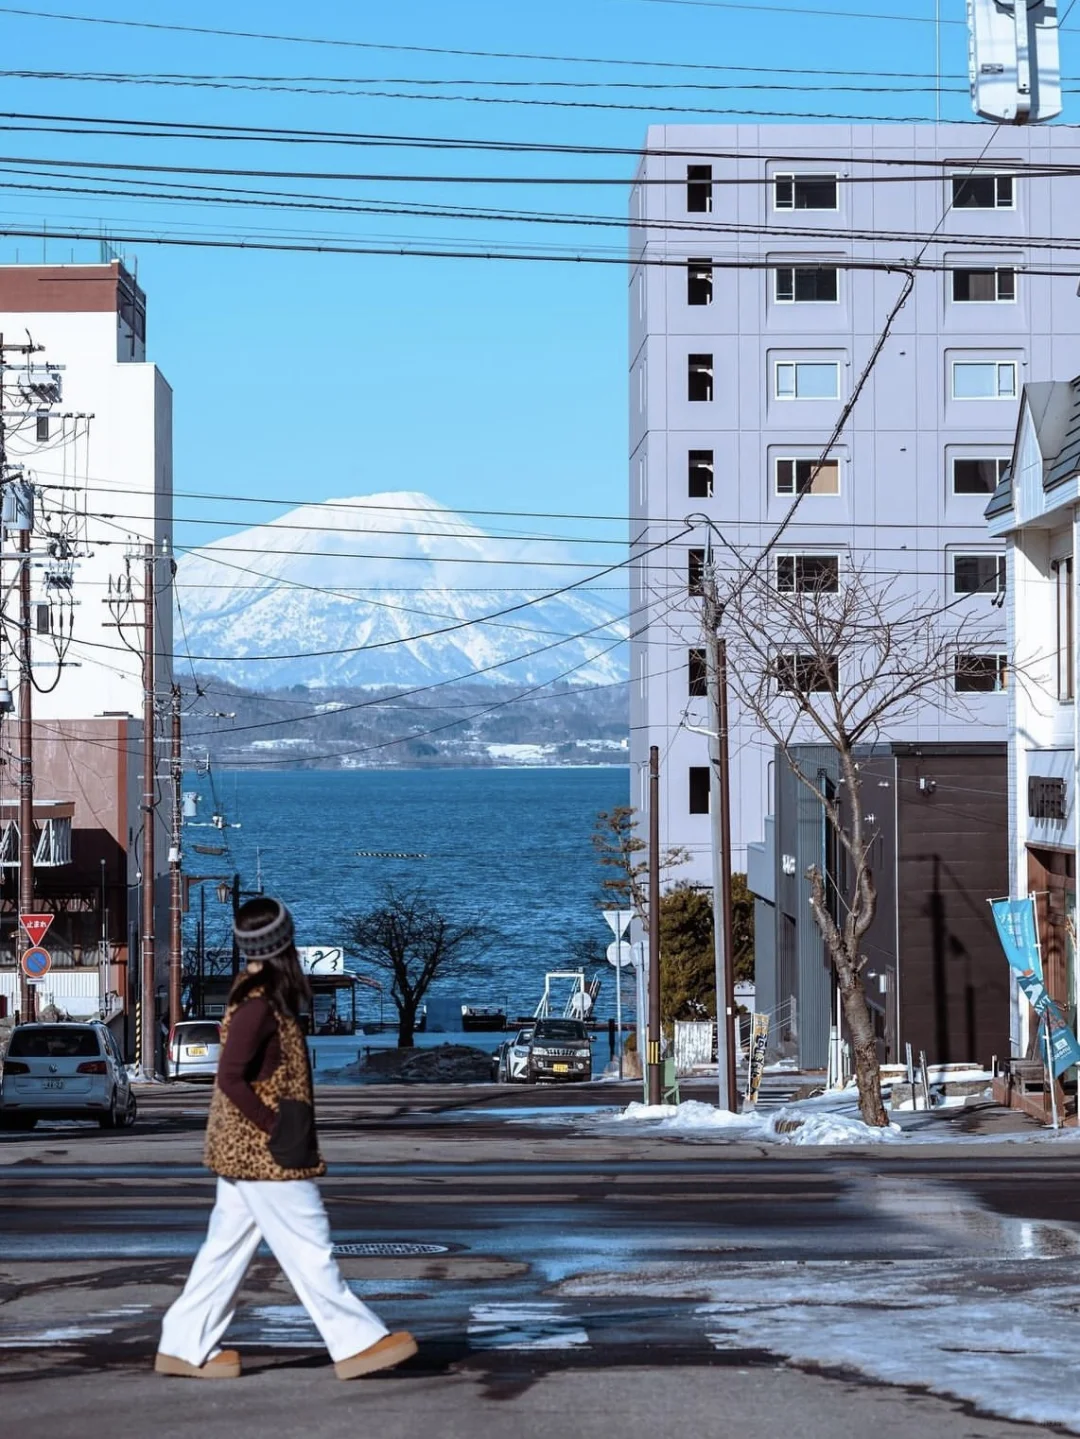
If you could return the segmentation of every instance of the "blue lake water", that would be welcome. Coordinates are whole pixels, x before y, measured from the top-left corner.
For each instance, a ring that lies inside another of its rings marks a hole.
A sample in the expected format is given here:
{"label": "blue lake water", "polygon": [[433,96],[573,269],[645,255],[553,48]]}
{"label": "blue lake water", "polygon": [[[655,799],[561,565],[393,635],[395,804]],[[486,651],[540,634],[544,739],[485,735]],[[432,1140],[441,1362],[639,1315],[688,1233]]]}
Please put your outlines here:
{"label": "blue lake water", "polygon": [[[189,873],[240,871],[243,886],[254,890],[259,850],[264,884],[294,910],[300,944],[338,944],[344,940],[343,916],[374,906],[385,882],[404,887],[421,886],[449,915],[476,916],[497,932],[498,940],[467,976],[432,986],[432,994],[459,997],[462,1002],[504,1004],[513,1015],[532,1013],[541,995],[545,971],[568,967],[572,941],[592,937],[602,949],[612,937],[597,909],[602,874],[590,843],[596,812],[629,802],[629,773],[625,767],[606,768],[216,773],[212,782],[219,807],[242,827],[220,834],[213,829],[190,827],[185,834],[185,867]],[[227,944],[229,914],[206,885],[207,944]],[[207,777],[188,776],[184,788],[200,792],[199,817],[208,821],[215,803]],[[613,968],[594,967],[604,980],[596,1014],[614,1013]],[[425,859],[359,858],[357,850],[420,852]],[[198,855],[193,845],[228,844],[228,856]],[[187,941],[194,942],[198,891],[193,889]],[[377,1016],[377,996],[365,1013]]]}

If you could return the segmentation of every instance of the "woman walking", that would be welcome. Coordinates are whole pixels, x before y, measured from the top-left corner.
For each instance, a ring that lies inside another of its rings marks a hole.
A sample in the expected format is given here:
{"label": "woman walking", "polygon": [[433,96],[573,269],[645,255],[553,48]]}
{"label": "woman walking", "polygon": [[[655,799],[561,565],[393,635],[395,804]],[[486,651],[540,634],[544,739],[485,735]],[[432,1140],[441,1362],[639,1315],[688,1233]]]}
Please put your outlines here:
{"label": "woman walking", "polygon": [[261,1239],[265,1240],[319,1331],[341,1379],[351,1379],[397,1365],[418,1352],[414,1339],[406,1331],[392,1334],[348,1288],[333,1257],[328,1220],[314,1179],[326,1172],[316,1138],[310,1063],[298,1016],[309,1001],[308,986],[296,955],[292,915],[279,901],[263,896],[241,906],[235,921],[236,940],[247,967],[233,986],[223,1025],[221,1058],[208,1121],[205,1162],[219,1177],[208,1232],[183,1291],[165,1316],[155,1370],[161,1374],[207,1379],[240,1377],[240,1355],[218,1348],[235,1312],[237,1295]]}

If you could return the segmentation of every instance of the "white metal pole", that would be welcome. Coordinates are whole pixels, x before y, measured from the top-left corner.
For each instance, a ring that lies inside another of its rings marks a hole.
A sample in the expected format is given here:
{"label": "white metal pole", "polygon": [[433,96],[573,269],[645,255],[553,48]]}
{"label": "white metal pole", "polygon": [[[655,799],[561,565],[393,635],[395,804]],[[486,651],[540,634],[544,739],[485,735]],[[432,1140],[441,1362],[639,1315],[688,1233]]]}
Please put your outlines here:
{"label": "white metal pole", "polygon": [[1052,1123],[1055,1130],[1059,1129],[1059,1119],[1056,1095],[1056,1086],[1053,1068],[1052,1044],[1049,1017],[1047,1017],[1043,1024],[1046,1053],[1047,1081],[1050,1088],[1052,1115]]}
{"label": "white metal pole", "polygon": [[621,979],[622,971],[622,943],[621,939],[617,939],[619,962],[616,967],[616,1049],[619,1080],[623,1079],[622,1007],[622,983]]}

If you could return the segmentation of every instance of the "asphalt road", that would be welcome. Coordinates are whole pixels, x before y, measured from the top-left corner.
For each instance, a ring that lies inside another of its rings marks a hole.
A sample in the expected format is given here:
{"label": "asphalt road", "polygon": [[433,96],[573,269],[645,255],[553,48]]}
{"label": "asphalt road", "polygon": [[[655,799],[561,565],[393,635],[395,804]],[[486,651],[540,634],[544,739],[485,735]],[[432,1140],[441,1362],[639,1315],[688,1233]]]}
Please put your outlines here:
{"label": "asphalt road", "polygon": [[142,1092],[140,1125],[120,1135],[56,1124],[28,1136],[0,1136],[0,1378],[5,1419],[55,1439],[82,1438],[91,1412],[118,1435],[353,1435],[358,1427],[395,1439],[438,1425],[441,1436],[485,1436],[737,1434],[987,1436],[1080,1431],[1080,1395],[1057,1377],[1051,1398],[1041,1395],[1055,1347],[1066,1357],[1080,1346],[1076,1172],[1080,1146],[975,1145],[831,1152],[706,1145],[622,1132],[574,1109],[610,1100],[610,1089],[569,1094],[471,1088],[434,1094],[397,1088],[320,1090],[320,1124],[331,1173],[322,1185],[346,1277],[392,1327],[410,1326],[422,1343],[418,1359],[395,1374],[348,1387],[335,1382],[312,1328],[268,1256],[253,1265],[231,1340],[245,1354],[245,1379],[215,1386],[160,1380],[148,1372],[161,1312],[178,1288],[204,1231],[214,1183],[199,1164],[206,1092],[187,1086]]}

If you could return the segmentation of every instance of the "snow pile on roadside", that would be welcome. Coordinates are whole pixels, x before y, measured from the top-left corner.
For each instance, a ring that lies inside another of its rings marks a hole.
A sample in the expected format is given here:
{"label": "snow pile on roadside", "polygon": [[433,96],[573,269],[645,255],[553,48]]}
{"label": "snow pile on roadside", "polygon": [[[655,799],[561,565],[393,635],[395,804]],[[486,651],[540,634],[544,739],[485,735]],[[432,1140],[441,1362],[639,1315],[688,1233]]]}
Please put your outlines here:
{"label": "snow pile on roadside", "polygon": [[[821,1112],[802,1117],[787,1108],[771,1116],[769,1126],[770,1136],[793,1145],[828,1145],[873,1144],[896,1140],[902,1137],[903,1132],[899,1125],[891,1124],[886,1128],[870,1126],[860,1119],[841,1113]],[[784,1120],[799,1119],[798,1127],[786,1133],[776,1134],[777,1122]]]}
{"label": "snow pile on roadside", "polygon": [[896,1124],[884,1129],[871,1127],[852,1114],[820,1107],[820,1101],[812,1102],[814,1107],[793,1104],[767,1115],[751,1110],[737,1115],[700,1101],[689,1100],[678,1105],[664,1104],[652,1106],[635,1101],[613,1117],[620,1122],[649,1123],[659,1131],[692,1134],[726,1133],[733,1139],[762,1139],[781,1144],[808,1145],[834,1145],[873,1144],[899,1139],[903,1132]]}
{"label": "snow pile on roadside", "polygon": [[613,1117],[620,1121],[654,1121],[660,1130],[690,1133],[721,1130],[762,1133],[766,1126],[761,1116],[754,1112],[735,1114],[700,1101],[688,1100],[678,1105],[664,1104],[653,1106],[633,1101],[624,1111]]}

